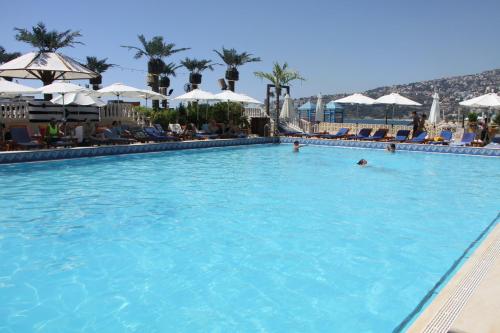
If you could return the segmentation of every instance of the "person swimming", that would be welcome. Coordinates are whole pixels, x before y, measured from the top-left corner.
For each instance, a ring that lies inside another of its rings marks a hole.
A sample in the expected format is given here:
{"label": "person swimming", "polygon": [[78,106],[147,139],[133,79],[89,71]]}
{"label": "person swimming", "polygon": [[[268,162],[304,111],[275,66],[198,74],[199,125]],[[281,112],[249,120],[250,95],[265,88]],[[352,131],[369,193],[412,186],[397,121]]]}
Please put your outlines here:
{"label": "person swimming", "polygon": [[368,164],[367,160],[363,159],[359,160],[357,163],[357,165],[362,166],[366,166]]}
{"label": "person swimming", "polygon": [[396,151],[396,145],[394,143],[390,143],[392,144],[387,145],[386,150],[391,153],[395,153]]}
{"label": "person swimming", "polygon": [[295,152],[299,152],[300,147],[301,147],[303,146],[299,144],[299,141],[294,141],[293,146],[293,151]]}

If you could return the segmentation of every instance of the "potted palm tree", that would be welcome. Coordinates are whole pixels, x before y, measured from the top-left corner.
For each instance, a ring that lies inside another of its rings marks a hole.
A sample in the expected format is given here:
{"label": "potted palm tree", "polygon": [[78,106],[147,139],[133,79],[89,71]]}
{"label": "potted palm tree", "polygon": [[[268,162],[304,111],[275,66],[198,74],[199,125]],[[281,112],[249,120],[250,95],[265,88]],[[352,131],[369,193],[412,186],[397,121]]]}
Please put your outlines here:
{"label": "potted palm tree", "polygon": [[175,77],[176,77],[176,70],[183,66],[181,65],[177,65],[174,63],[169,63],[164,65],[163,69],[161,70],[160,83],[159,85],[161,89],[162,88],[167,89],[170,85],[170,76]]}
{"label": "potted palm tree", "polygon": [[[151,40],[147,40],[144,35],[140,34],[138,37],[141,47],[131,46],[121,46],[136,51],[134,58],[137,59],[144,57],[148,58],[148,84],[154,92],[159,92],[159,77],[165,67],[164,59],[175,53],[187,50],[190,48],[174,48],[177,46],[173,43],[165,43],[163,36],[154,36]],[[153,109],[159,109],[159,101],[153,101]]]}
{"label": "potted palm tree", "polygon": [[239,80],[239,74],[238,67],[251,62],[258,62],[262,60],[258,57],[253,57],[253,55],[247,52],[239,53],[233,48],[229,49],[222,47],[222,51],[213,50],[221,59],[227,66],[227,69],[225,73],[225,77],[228,82],[228,89],[234,92],[235,90],[235,82]]}
{"label": "potted palm tree", "polygon": [[211,60],[203,59],[186,58],[181,61],[182,66],[186,68],[190,73],[189,78],[189,82],[191,85],[192,89],[197,89],[199,84],[201,84],[202,80],[202,72],[208,69],[213,71],[215,63],[214,64]]}
{"label": "potted palm tree", "polygon": [[100,75],[96,77],[89,80],[89,82],[92,86],[93,91],[94,90],[98,90],[99,89],[99,85],[102,84],[102,76],[101,74],[108,70],[110,68],[116,65],[112,64],[108,64],[107,62],[107,58],[101,59],[100,60],[95,57],[88,57],[90,56],[86,57],[86,67],[91,70],[99,74]]}
{"label": "potted palm tree", "polygon": [[[5,47],[4,49],[1,45],[0,47],[0,64],[2,64],[10,61],[22,55],[18,52],[11,52],[13,53],[6,52]],[[6,77],[3,78],[7,80],[12,82],[12,78]]]}
{"label": "potted palm tree", "polygon": [[[46,27],[44,23],[41,22],[34,26],[30,30],[23,28],[17,28],[13,29],[18,32],[15,37],[18,41],[24,42],[38,49],[40,53],[47,52],[55,52],[62,48],[73,47],[77,44],[84,44],[77,39],[81,37],[81,33],[77,31],[68,30],[61,32],[55,30],[49,31]],[[53,83],[55,79],[55,74],[51,71],[41,71],[40,78],[44,86]],[[46,94],[45,99],[51,99],[51,94]]]}
{"label": "potted palm tree", "polygon": [[[282,66],[277,62],[275,62],[271,73],[261,72],[253,72],[258,78],[269,80],[273,86],[274,84],[275,94],[275,103],[276,111],[275,117],[276,130],[279,119],[280,103],[279,99],[281,92],[282,87],[288,85],[293,81],[297,80],[304,81],[305,79],[296,71],[290,70],[286,61]],[[267,111],[269,115],[269,110],[267,110]]]}

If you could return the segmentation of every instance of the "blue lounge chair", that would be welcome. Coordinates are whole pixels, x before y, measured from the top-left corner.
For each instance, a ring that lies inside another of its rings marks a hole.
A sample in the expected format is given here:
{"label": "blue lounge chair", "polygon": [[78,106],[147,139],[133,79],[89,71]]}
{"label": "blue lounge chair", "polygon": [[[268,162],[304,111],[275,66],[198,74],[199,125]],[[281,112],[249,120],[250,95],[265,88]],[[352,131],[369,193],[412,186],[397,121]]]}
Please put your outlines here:
{"label": "blue lounge chair", "polygon": [[351,139],[364,139],[369,137],[372,131],[372,129],[370,128],[363,128],[357,133],[359,134],[348,137]]}
{"label": "blue lounge chair", "polygon": [[20,147],[29,149],[32,148],[40,148],[44,146],[37,141],[33,140],[32,140],[30,136],[26,127],[11,127],[10,130],[11,136],[14,143]]}
{"label": "blue lounge chair", "polygon": [[496,135],[489,144],[484,147],[486,148],[491,148],[500,149],[500,135]]}
{"label": "blue lounge chair", "polygon": [[431,144],[442,144],[446,145],[450,143],[453,135],[451,131],[447,130],[442,130],[439,136],[440,137],[444,140],[440,141],[434,141],[428,142]]}
{"label": "blue lounge chair", "polygon": [[330,139],[337,139],[342,138],[348,135],[349,129],[350,128],[340,128],[336,134],[327,134],[321,135],[321,138]]}
{"label": "blue lounge chair", "polygon": [[144,128],[144,131],[150,140],[158,142],[159,141],[174,141],[179,140],[177,137],[165,135],[165,133],[163,130],[163,134],[159,131],[157,127],[153,127],[148,127]]}
{"label": "blue lounge chair", "polygon": [[378,141],[384,139],[387,134],[388,130],[389,129],[378,129],[373,135],[365,138],[360,138],[360,140],[371,140]]}
{"label": "blue lounge chair", "polygon": [[105,129],[103,133],[106,141],[111,144],[129,144],[135,142],[135,140],[121,137],[109,129]]}
{"label": "blue lounge chair", "polygon": [[471,145],[475,138],[476,133],[464,133],[460,142],[452,143],[451,144],[451,145],[458,146],[466,146]]}
{"label": "blue lounge chair", "polygon": [[426,135],[427,137],[427,132],[425,131],[423,131],[419,133],[418,136],[415,137],[408,141],[408,142],[413,143],[424,143],[425,141]]}
{"label": "blue lounge chair", "polygon": [[398,142],[402,142],[407,141],[411,131],[409,130],[398,130],[393,140],[392,141]]}

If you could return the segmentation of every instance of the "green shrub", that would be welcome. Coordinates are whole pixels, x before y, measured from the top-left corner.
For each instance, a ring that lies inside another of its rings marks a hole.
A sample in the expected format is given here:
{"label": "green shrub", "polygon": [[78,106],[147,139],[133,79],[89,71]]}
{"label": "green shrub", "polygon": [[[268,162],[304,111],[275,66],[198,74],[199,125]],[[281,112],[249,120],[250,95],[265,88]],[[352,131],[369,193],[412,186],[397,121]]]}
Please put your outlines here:
{"label": "green shrub", "polygon": [[468,121],[471,122],[477,122],[478,118],[478,117],[477,113],[473,112],[470,112],[468,115]]}

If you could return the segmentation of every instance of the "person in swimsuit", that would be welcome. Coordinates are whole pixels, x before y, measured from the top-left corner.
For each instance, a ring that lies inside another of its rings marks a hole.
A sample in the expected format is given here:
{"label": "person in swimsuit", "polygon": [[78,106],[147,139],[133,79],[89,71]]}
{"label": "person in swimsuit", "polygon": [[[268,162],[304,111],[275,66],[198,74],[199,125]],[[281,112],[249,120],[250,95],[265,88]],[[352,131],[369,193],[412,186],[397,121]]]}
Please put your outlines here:
{"label": "person in swimsuit", "polygon": [[362,159],[358,161],[357,164],[358,165],[363,167],[367,165],[368,164],[367,160],[363,159]]}

